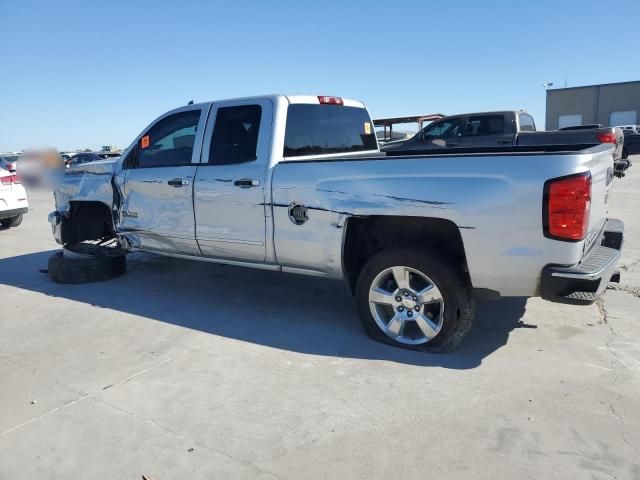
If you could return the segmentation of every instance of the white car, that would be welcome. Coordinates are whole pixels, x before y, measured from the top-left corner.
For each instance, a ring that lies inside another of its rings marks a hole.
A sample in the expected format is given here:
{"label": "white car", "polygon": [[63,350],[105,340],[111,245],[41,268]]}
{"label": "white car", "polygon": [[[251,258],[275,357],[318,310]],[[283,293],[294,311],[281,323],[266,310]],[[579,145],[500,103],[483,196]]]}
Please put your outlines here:
{"label": "white car", "polygon": [[21,224],[23,216],[28,210],[28,204],[26,190],[21,184],[15,172],[0,168],[0,225],[6,228],[15,227]]}

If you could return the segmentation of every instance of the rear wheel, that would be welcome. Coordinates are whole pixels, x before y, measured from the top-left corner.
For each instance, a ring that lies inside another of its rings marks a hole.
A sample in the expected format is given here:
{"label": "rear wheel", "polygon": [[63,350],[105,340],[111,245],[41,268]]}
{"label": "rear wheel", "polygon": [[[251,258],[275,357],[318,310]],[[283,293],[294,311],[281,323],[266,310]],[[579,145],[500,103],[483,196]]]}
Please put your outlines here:
{"label": "rear wheel", "polygon": [[54,254],[49,258],[48,267],[48,272],[51,279],[58,283],[75,284],[102,281],[118,277],[126,272],[126,251],[117,247],[110,247],[87,243],[78,243],[80,244],[65,245],[62,251]]}
{"label": "rear wheel", "polygon": [[463,271],[447,258],[432,250],[404,248],[394,248],[380,252],[372,257],[365,265],[359,276],[356,288],[356,295],[360,317],[366,332],[374,339],[397,346],[410,349],[435,352],[447,352],[457,347],[471,326],[474,314],[474,301],[471,287]]}
{"label": "rear wheel", "polygon": [[0,220],[0,224],[4,227],[6,228],[19,226],[22,222],[23,218],[23,214],[20,214],[20,215],[13,217]]}

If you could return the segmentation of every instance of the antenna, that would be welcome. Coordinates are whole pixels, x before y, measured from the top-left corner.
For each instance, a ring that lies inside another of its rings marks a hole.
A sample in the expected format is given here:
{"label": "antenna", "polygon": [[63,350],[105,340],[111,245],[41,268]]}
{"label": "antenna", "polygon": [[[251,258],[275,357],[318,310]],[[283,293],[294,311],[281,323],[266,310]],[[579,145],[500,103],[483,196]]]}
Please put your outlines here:
{"label": "antenna", "polygon": [[193,99],[192,101],[191,99],[188,103],[188,105],[193,105],[194,103]]}
{"label": "antenna", "polygon": [[565,72],[564,83],[564,88],[567,88],[567,72]]}

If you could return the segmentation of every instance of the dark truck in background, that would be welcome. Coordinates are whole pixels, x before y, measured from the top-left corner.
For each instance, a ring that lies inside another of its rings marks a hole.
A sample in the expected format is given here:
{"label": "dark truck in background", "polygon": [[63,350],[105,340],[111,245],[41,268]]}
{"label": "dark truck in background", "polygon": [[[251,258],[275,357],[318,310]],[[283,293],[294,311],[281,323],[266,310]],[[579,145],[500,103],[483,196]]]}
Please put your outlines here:
{"label": "dark truck in background", "polygon": [[623,130],[624,138],[624,142],[622,156],[623,161],[627,162],[627,168],[632,165],[630,161],[629,156],[634,155],[640,155],[640,134],[636,134],[631,130],[627,130]]}
{"label": "dark truck in background", "polygon": [[624,138],[622,129],[613,127],[583,128],[548,131],[537,131],[533,117],[525,111],[497,111],[493,112],[473,113],[448,116],[431,123],[408,140],[389,143],[381,147],[381,151],[392,152],[447,148],[474,149],[481,147],[489,151],[493,147],[516,146],[571,145],[593,145],[606,143],[615,145],[613,156],[618,171],[618,162],[622,159]]}

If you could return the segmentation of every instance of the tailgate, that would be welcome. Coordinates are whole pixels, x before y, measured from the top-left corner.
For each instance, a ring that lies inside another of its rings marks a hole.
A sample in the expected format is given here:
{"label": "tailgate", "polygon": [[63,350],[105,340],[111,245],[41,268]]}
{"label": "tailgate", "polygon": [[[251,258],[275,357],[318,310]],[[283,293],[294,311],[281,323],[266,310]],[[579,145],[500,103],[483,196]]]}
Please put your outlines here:
{"label": "tailgate", "polygon": [[613,156],[613,147],[600,152],[593,153],[591,159],[586,165],[589,169],[591,173],[592,179],[591,204],[589,222],[589,229],[585,243],[585,249],[588,249],[599,236],[605,223],[608,213],[611,189],[613,182],[613,171],[614,167]]}

